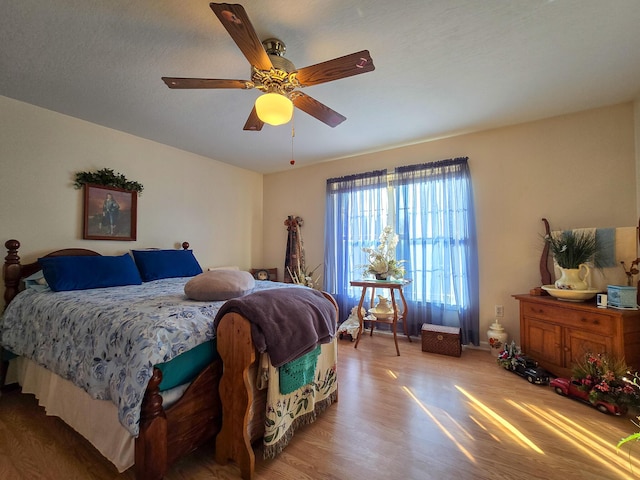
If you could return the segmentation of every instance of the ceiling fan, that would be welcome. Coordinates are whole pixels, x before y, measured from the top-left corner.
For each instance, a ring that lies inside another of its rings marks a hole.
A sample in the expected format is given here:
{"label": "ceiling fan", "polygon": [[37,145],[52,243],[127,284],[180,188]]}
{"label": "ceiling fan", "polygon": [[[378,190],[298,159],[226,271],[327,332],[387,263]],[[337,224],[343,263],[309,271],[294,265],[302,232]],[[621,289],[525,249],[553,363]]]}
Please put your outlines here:
{"label": "ceiling fan", "polygon": [[[261,43],[243,7],[238,4],[210,3],[211,8],[251,65],[251,80],[161,77],[168,87],[174,89],[248,89],[255,88],[265,93],[257,99],[243,130],[260,131],[265,123],[276,125],[287,123],[291,118],[294,106],[333,128],[346,120],[344,116],[302,92],[298,89],[368,72],[375,69],[373,62],[367,49],[362,51],[299,69],[283,56],[286,48],[283,42],[272,37]],[[268,113],[284,107],[285,113],[278,119],[270,119]],[[271,100],[278,103],[281,107],[272,107],[263,105]]]}

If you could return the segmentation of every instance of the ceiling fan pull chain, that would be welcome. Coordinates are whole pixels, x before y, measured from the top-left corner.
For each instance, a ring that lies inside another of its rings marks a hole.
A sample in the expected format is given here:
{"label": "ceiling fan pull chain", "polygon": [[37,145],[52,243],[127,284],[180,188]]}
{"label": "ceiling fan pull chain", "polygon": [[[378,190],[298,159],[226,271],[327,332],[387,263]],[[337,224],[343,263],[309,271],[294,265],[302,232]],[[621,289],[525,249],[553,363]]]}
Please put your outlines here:
{"label": "ceiling fan pull chain", "polygon": [[291,157],[290,164],[293,165],[295,164],[294,153],[294,145],[295,129],[294,122],[295,116],[295,112],[292,116],[291,125]]}

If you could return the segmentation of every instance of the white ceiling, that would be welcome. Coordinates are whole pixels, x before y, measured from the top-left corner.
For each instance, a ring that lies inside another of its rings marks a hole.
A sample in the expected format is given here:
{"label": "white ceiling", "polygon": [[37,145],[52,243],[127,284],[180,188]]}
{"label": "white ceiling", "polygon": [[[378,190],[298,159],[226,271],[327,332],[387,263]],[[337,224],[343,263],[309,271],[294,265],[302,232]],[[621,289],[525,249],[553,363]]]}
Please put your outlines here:
{"label": "white ceiling", "polygon": [[[300,68],[368,48],[377,69],[372,72],[306,88],[304,92],[347,117],[347,121],[332,129],[297,109],[294,117],[295,133],[292,152],[298,166],[479,130],[640,99],[640,1],[636,0],[266,0],[241,2],[261,40],[276,36],[287,45],[286,57]],[[250,79],[249,64],[204,0],[3,0],[0,17],[0,95],[6,96],[265,174],[288,169],[292,150],[291,125],[276,127],[265,125],[261,132],[242,131],[258,90],[170,90],[161,80],[161,76]]]}

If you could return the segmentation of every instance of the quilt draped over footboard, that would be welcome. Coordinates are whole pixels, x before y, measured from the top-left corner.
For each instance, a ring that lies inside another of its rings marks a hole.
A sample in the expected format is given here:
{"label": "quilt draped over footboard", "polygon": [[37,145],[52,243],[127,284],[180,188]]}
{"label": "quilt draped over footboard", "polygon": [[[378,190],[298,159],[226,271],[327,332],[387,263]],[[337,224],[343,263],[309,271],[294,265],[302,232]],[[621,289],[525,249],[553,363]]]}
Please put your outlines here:
{"label": "quilt draped over footboard", "polygon": [[[263,457],[272,459],[286,447],[298,427],[315,421],[316,416],[337,400],[338,385],[336,372],[337,356],[336,330],[337,322],[335,305],[319,291],[304,287],[297,289],[285,289],[270,291],[266,296],[264,292],[255,292],[249,295],[228,301],[219,311],[214,322],[216,326],[225,314],[233,312],[241,315],[250,322],[253,342],[256,348],[268,360],[260,362],[268,371],[268,382],[263,443]],[[279,370],[304,355],[315,350],[319,343],[321,352],[315,363],[315,370],[308,384],[285,394],[280,386],[281,379]]]}
{"label": "quilt draped over footboard", "polygon": [[214,328],[224,315],[231,312],[238,313],[250,321],[253,342],[259,352],[268,352],[273,367],[279,367],[314,349],[317,345],[330,342],[336,334],[336,313],[334,305],[319,291],[307,288],[273,290],[268,292],[256,292],[246,296],[230,300],[221,307],[214,322]]}
{"label": "quilt draped over footboard", "polygon": [[337,341],[335,336],[332,342],[321,345],[321,354],[318,358],[313,381],[305,386],[286,395],[281,395],[279,381],[278,369],[269,363],[269,386],[267,394],[265,425],[265,432],[263,440],[263,455],[264,459],[273,458],[281,452],[290,441],[298,427],[314,422],[317,416],[337,400],[338,388],[336,365],[337,365]]}

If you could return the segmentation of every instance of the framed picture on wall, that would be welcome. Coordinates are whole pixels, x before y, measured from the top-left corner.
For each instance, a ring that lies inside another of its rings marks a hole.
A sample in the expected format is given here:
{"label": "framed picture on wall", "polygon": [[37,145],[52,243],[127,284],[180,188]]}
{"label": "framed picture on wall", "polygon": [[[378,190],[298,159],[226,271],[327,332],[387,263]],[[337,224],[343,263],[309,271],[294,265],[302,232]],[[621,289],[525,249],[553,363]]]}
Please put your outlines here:
{"label": "framed picture on wall", "polygon": [[111,187],[89,184],[84,184],[83,239],[96,240],[109,240],[132,241],[136,240],[137,208],[137,192]]}

